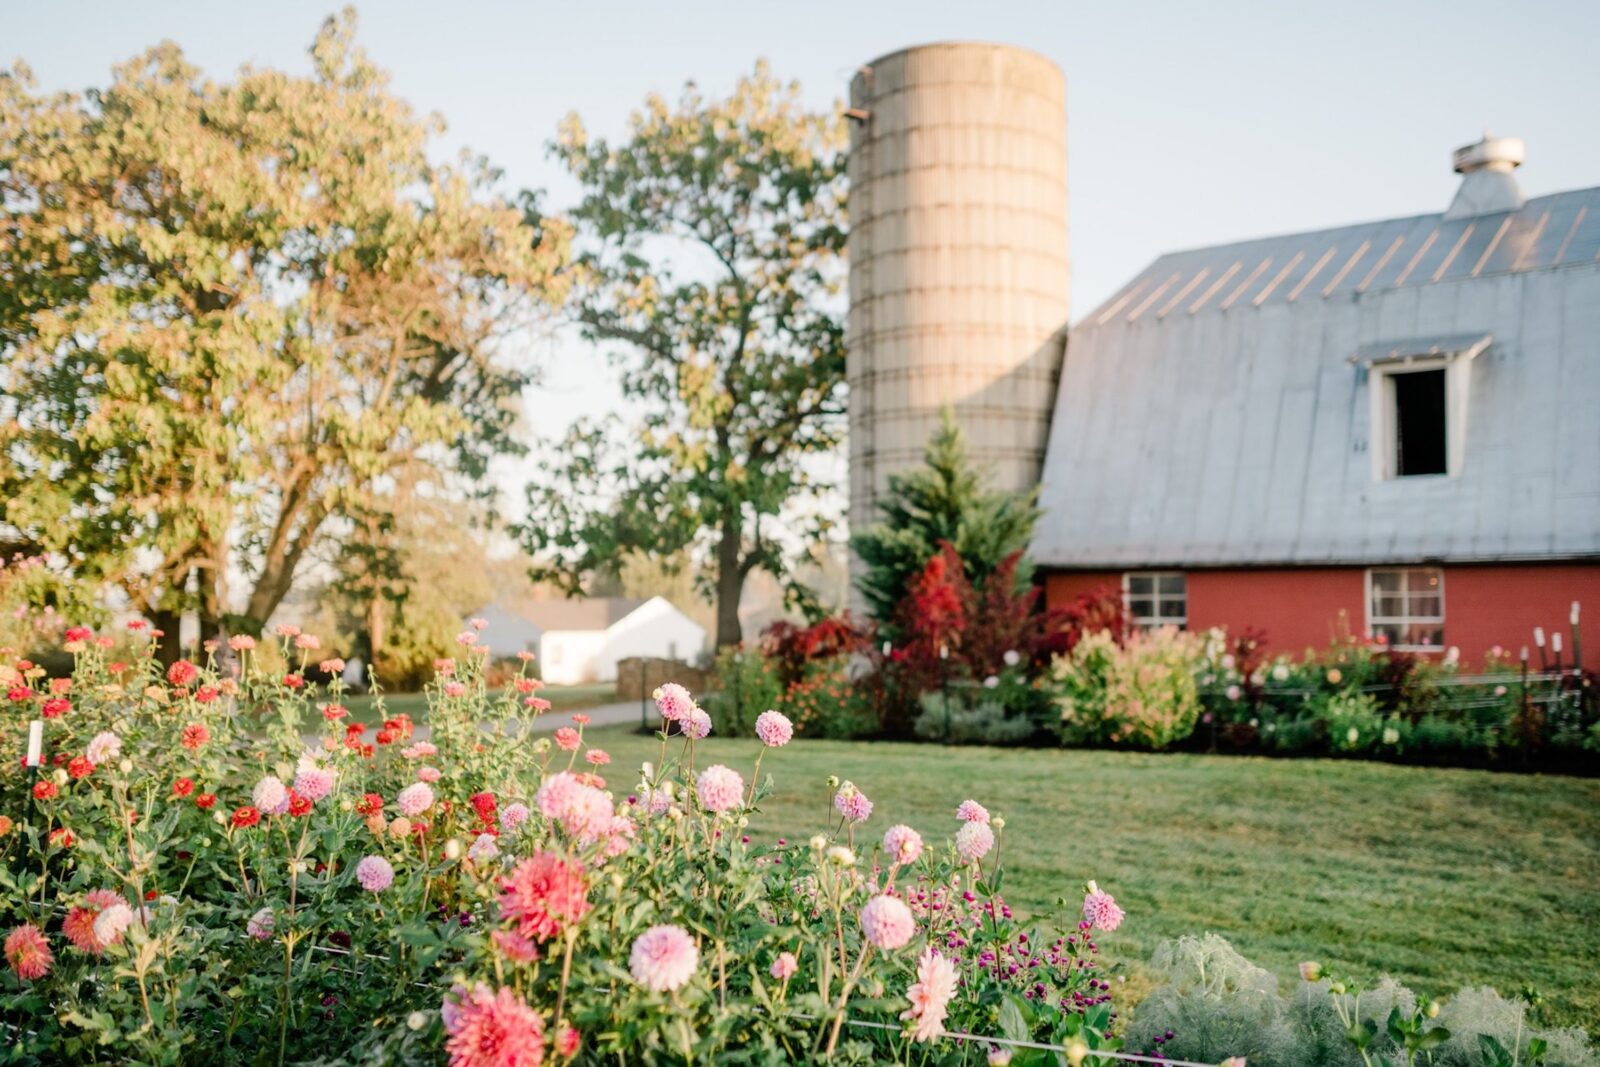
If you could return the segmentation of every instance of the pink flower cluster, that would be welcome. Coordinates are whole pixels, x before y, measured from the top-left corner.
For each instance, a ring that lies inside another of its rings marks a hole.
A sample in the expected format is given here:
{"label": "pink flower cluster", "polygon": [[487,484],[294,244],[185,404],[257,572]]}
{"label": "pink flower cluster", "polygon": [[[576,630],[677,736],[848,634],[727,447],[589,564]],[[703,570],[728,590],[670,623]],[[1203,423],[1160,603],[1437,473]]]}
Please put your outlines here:
{"label": "pink flower cluster", "polygon": [[524,938],[540,941],[550,940],[567,926],[580,920],[590,909],[583,867],[551,853],[541,851],[520,862],[501,883],[500,910],[502,919],[515,923],[517,933]]}
{"label": "pink flower cluster", "polygon": [[396,805],[404,815],[414,818],[426,812],[434,803],[434,793],[428,784],[419,781],[408,786],[397,795]]}
{"label": "pink flower cluster", "polygon": [[486,985],[480,984],[471,989],[457,985],[445,999],[440,1011],[447,1035],[445,1047],[451,1067],[538,1067],[544,1060],[546,1044],[542,1017],[508,988],[492,991]]}
{"label": "pink flower cluster", "polygon": [[894,896],[886,894],[872,897],[862,909],[859,916],[863,935],[870,944],[884,951],[894,951],[910,941],[915,932],[915,920],[909,908],[904,901]]}
{"label": "pink flower cluster", "polygon": [[852,823],[864,822],[870,817],[873,807],[871,800],[857,787],[847,780],[839,788],[834,797],[834,807],[839,814]]}
{"label": "pink flower cluster", "polygon": [[1087,891],[1083,906],[1084,919],[1095,929],[1109,932],[1116,930],[1123,920],[1124,912],[1116,903],[1112,896],[1099,889],[1095,881],[1090,881],[1087,886]]}
{"label": "pink flower cluster", "polygon": [[701,805],[711,812],[718,813],[735,809],[742,804],[744,792],[744,780],[739,773],[720,763],[707,768],[697,777],[696,793]]}
{"label": "pink flower cluster", "polygon": [[378,894],[388,889],[393,882],[395,875],[392,865],[383,857],[375,855],[368,855],[358,862],[355,873],[357,880],[365,890]]}
{"label": "pink flower cluster", "polygon": [[694,706],[694,702],[687,689],[676,683],[666,683],[654,691],[653,696],[662,718],[668,722],[675,722],[686,717]]}
{"label": "pink flower cluster", "polygon": [[578,776],[564,770],[549,777],[535,794],[535,804],[545,817],[557,823],[569,834],[583,843],[591,842],[610,832],[614,815],[612,801],[604,792],[581,781]]}
{"label": "pink flower cluster", "polygon": [[883,846],[885,852],[893,863],[903,865],[914,863],[922,855],[924,847],[923,840],[918,832],[906,825],[895,825],[885,832]]}
{"label": "pink flower cluster", "polygon": [[930,946],[924,950],[917,964],[917,982],[908,988],[907,994],[912,1006],[901,1015],[902,1020],[911,1020],[910,1034],[913,1041],[923,1042],[932,1041],[942,1034],[949,1003],[957,989],[957,972],[955,962],[943,956]]}
{"label": "pink flower cluster", "polygon": [[768,710],[758,716],[754,725],[755,734],[763,744],[769,747],[780,747],[786,744],[793,738],[794,728],[790,719],[781,713],[774,710]]}
{"label": "pink flower cluster", "polygon": [[637,983],[652,992],[668,992],[678,989],[690,980],[698,965],[698,951],[690,935],[681,927],[674,925],[657,925],[649,928],[634,942],[630,954],[630,972]]}

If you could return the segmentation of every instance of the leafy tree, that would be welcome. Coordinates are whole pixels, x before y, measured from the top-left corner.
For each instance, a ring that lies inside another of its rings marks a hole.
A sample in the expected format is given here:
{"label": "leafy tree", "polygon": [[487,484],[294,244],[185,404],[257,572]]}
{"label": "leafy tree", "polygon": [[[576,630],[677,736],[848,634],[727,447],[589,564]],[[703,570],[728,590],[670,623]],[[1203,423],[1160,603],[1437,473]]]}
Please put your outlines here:
{"label": "leafy tree", "polygon": [[[898,606],[906,596],[914,579],[939,552],[942,542],[951,545],[969,583],[980,587],[1011,555],[1025,551],[1038,518],[1037,491],[1019,492],[992,491],[985,488],[986,473],[970,464],[963,435],[949,409],[944,410],[940,427],[926,445],[924,467],[889,477],[889,491],[878,501],[880,520],[852,537],[852,547],[866,568],[856,583],[873,617],[893,630]],[[1013,563],[1015,587],[1019,591],[1031,582],[1031,567],[1024,558]]]}
{"label": "leafy tree", "polygon": [[5,523],[22,543],[65,559],[80,576],[115,584],[175,640],[175,612],[196,605],[210,634],[230,609],[229,574],[245,577],[236,627],[259,627],[332,534],[355,536],[390,522],[397,484],[441,486],[454,474],[477,479],[493,455],[516,448],[511,436],[528,370],[505,357],[499,340],[556,294],[567,234],[493,192],[497,176],[481,159],[432,164],[426,150],[441,124],[415,115],[353,42],[354,16],[348,9],[316,35],[311,76],[245,68],[231,83],[207,80],[168,42],[115,69],[110,86],[83,94],[35,95],[26,69],[0,73],[0,478]]}
{"label": "leafy tree", "polygon": [[569,117],[553,150],[586,190],[574,214],[581,238],[572,307],[582,337],[607,347],[626,396],[641,412],[636,423],[580,421],[550,454],[547,477],[529,488],[530,519],[519,532],[536,561],[535,580],[555,580],[574,595],[596,574],[613,573],[630,551],[662,559],[693,558],[717,606],[717,644],[732,645],[742,638],[737,606],[746,578],[757,567],[784,576],[787,562],[773,533],[780,517],[792,528],[795,510],[821,486],[814,458],[834,450],[842,438],[845,361],[839,306],[844,240],[844,136],[839,115],[807,113],[795,85],[782,85],[761,64],[726,99],[708,100],[690,85],[675,107],[655,95],[633,116],[627,141],[615,145],[588,136],[577,116]]}

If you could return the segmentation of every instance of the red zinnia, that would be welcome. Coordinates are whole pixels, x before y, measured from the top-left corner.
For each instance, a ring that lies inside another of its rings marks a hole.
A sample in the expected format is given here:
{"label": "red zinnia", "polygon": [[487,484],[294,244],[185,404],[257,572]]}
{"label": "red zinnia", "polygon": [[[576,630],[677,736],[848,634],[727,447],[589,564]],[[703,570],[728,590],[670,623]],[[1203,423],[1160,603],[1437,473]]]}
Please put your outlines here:
{"label": "red zinnia", "polygon": [[363,795],[362,799],[356,802],[355,807],[356,811],[365,816],[369,816],[381,810],[383,806],[383,799],[380,793],[367,792]]}
{"label": "red zinnia", "polygon": [[172,664],[167,673],[167,679],[172,686],[182,687],[186,686],[198,676],[198,670],[195,665],[187,660],[181,659]]}
{"label": "red zinnia", "polygon": [[500,905],[502,918],[513,921],[521,936],[543,941],[551,939],[566,925],[579,921],[589,910],[583,868],[554,854],[541,851],[522,861],[502,882]]}
{"label": "red zinnia", "polygon": [[173,785],[172,792],[175,796],[182,797],[188,797],[193,793],[194,787],[194,783],[191,778],[184,777],[176,780]]}
{"label": "red zinnia", "polygon": [[48,779],[41,779],[34,784],[32,794],[35,799],[41,801],[53,799],[58,795],[59,789],[53,781]]}
{"label": "red zinnia", "polygon": [[185,726],[182,731],[180,744],[186,749],[197,750],[203,746],[209,741],[211,736],[209,730],[205,725],[198,723],[192,723]]}
{"label": "red zinnia", "polygon": [[213,807],[217,799],[215,793],[200,793],[195,798],[195,803],[197,807],[203,810],[208,810]]}
{"label": "red zinnia", "polygon": [[313,805],[312,800],[291,788],[289,792],[289,814],[293,816],[303,816],[311,812]]}
{"label": "red zinnia", "polygon": [[481,792],[472,795],[469,799],[473,808],[481,820],[485,822],[492,822],[497,810],[496,798],[489,792]]}
{"label": "red zinnia", "polygon": [[41,713],[44,718],[57,718],[71,710],[71,702],[63,698],[55,697],[44,701],[41,706]]}
{"label": "red zinnia", "polygon": [[261,815],[260,811],[252,806],[243,806],[234,811],[232,817],[232,825],[236,828],[246,828],[254,826],[260,821]]}
{"label": "red zinnia", "polygon": [[66,642],[82,641],[88,640],[92,635],[92,631],[89,627],[76,626],[67,628],[62,636]]}
{"label": "red zinnia", "polygon": [[200,686],[195,693],[195,700],[201,704],[213,702],[218,698],[220,694],[217,688],[210,686]]}
{"label": "red zinnia", "polygon": [[287,674],[283,680],[283,684],[287,687],[293,689],[298,689],[304,686],[304,679],[300,676],[296,674]]}
{"label": "red zinnia", "polygon": [[58,827],[50,832],[48,839],[49,843],[64,848],[72,847],[76,842],[75,835],[68,829],[64,827]]}
{"label": "red zinnia", "polygon": [[86,777],[93,772],[95,765],[86,755],[80,755],[71,759],[67,765],[67,770],[70,777],[76,780]]}

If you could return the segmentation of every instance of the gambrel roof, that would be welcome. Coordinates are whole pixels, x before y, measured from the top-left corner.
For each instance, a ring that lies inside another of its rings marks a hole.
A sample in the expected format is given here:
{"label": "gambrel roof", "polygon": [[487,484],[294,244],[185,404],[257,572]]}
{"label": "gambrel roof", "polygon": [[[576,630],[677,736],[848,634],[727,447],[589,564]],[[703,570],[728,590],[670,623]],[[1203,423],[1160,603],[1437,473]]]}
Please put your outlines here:
{"label": "gambrel roof", "polygon": [[[1458,218],[1424,215],[1164,254],[1070,331],[1040,491],[1045,511],[1033,547],[1040,564],[1064,567],[1180,566],[1540,559],[1600,556],[1600,187],[1530,199],[1520,209]],[[1463,461],[1457,475],[1379,481],[1373,474],[1367,382],[1375,357],[1471,343]]]}

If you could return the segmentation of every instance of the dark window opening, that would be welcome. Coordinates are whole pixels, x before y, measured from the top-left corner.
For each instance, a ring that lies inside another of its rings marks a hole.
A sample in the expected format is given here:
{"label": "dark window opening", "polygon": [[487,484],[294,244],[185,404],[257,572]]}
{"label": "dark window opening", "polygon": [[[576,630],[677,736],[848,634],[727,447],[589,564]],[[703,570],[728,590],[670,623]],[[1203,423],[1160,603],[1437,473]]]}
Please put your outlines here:
{"label": "dark window opening", "polygon": [[1398,476],[1447,474],[1446,391],[1446,370],[1437,370],[1394,374],[1393,378],[1396,410],[1395,432],[1396,454],[1396,472]]}

